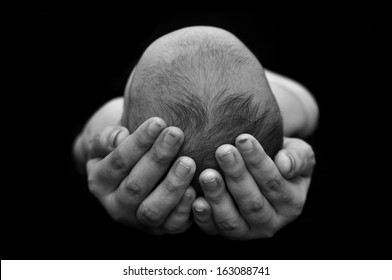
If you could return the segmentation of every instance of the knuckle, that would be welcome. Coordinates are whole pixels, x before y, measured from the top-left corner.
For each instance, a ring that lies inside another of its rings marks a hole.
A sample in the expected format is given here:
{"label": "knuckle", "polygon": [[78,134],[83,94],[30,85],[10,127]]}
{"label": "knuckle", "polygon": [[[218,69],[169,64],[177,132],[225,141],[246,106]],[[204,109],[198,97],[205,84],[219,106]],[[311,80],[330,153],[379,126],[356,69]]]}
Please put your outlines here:
{"label": "knuckle", "polygon": [[161,165],[166,165],[170,163],[172,158],[170,157],[170,153],[162,151],[156,150],[152,150],[150,154],[150,159],[157,164],[163,166]]}
{"label": "knuckle", "polygon": [[241,182],[245,180],[246,174],[245,169],[241,168],[243,169],[236,170],[231,172],[227,174],[230,179],[235,182]]}
{"label": "knuckle", "polygon": [[182,194],[183,194],[188,186],[183,179],[177,177],[176,175],[169,172],[165,179],[162,181],[162,185],[163,187],[166,191],[168,195],[177,195],[181,190]]}
{"label": "knuckle", "polygon": [[207,198],[206,196],[207,201],[214,205],[218,205],[224,200],[225,194],[223,191],[217,191],[212,194],[209,194]]}
{"label": "knuckle", "polygon": [[145,149],[149,148],[150,144],[150,140],[149,142],[148,139],[143,133],[144,132],[135,132],[135,143],[137,147],[144,150]]}
{"label": "knuckle", "polygon": [[109,164],[114,170],[118,170],[121,171],[127,169],[127,163],[123,156],[118,152],[114,151],[111,155],[110,157]]}
{"label": "knuckle", "polygon": [[138,196],[143,193],[144,185],[144,184],[141,179],[135,176],[133,177],[129,177],[126,182],[124,188],[127,194],[132,197]]}
{"label": "knuckle", "polygon": [[278,197],[281,202],[288,205],[294,205],[292,194],[288,191],[284,191],[280,192]]}
{"label": "knuckle", "polygon": [[249,163],[251,167],[257,170],[262,168],[264,166],[265,162],[265,158],[261,157],[262,158],[254,156],[249,159]]}
{"label": "knuckle", "polygon": [[243,209],[244,214],[252,214],[261,212],[264,207],[265,203],[264,204],[264,200],[261,196],[259,197],[255,197],[253,198],[242,206],[242,211]]}
{"label": "knuckle", "polygon": [[147,225],[155,225],[160,224],[162,218],[162,214],[158,211],[150,207],[146,207],[146,206],[140,208],[140,214],[139,218],[141,222]]}
{"label": "knuckle", "polygon": [[174,195],[178,194],[180,190],[183,190],[183,188],[181,188],[181,184],[177,184],[179,183],[175,181],[177,180],[167,180],[164,185],[164,186],[166,190],[169,195]]}
{"label": "knuckle", "polygon": [[281,188],[281,180],[276,176],[273,177],[268,179],[267,179],[263,185],[264,186],[263,191],[268,192],[266,193],[271,194],[275,193],[280,192]]}
{"label": "knuckle", "polygon": [[164,226],[164,230],[165,229],[167,233],[172,234],[180,233],[182,232],[182,228],[178,225],[169,224],[165,224]]}
{"label": "knuckle", "polygon": [[239,221],[236,219],[226,219],[224,220],[218,221],[217,224],[218,228],[219,228],[224,231],[233,232],[238,230],[240,226]]}

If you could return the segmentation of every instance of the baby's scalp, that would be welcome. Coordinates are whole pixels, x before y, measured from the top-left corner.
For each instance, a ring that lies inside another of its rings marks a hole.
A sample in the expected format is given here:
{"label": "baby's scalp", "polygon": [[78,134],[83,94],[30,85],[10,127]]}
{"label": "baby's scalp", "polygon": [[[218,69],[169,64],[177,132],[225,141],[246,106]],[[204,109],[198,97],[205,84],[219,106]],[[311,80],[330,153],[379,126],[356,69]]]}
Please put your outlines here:
{"label": "baby's scalp", "polygon": [[132,132],[149,117],[161,117],[171,126],[177,126],[184,131],[185,139],[179,156],[185,155],[194,159],[198,167],[192,184],[198,189],[198,176],[206,167],[220,170],[215,158],[215,151],[221,144],[233,144],[237,136],[243,133],[249,133],[257,138],[269,156],[274,156],[282,146],[283,136],[282,122],[278,105],[269,87],[261,66],[256,57],[232,34],[220,29],[205,27],[195,27],[178,30],[160,38],[150,45],[145,52],[132,73],[126,88],[122,124]]}

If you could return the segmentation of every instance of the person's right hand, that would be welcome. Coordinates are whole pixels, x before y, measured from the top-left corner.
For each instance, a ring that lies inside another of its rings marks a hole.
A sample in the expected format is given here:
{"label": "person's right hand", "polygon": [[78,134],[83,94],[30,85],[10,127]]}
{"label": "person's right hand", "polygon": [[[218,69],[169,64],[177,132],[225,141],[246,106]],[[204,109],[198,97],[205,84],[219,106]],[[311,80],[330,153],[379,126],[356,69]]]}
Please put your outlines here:
{"label": "person's right hand", "polygon": [[223,173],[224,177],[217,171],[213,169],[206,169],[200,175],[199,179],[204,196],[197,198],[193,204],[195,223],[207,234],[218,234],[230,239],[247,240],[273,237],[275,233],[298,217],[302,212],[306,199],[311,180],[313,169],[315,165],[315,156],[312,147],[304,141],[296,138],[284,138],[283,146],[272,161],[256,138],[248,134],[242,134],[236,140],[236,147],[231,145],[221,145],[216,151],[216,159]]}
{"label": "person's right hand", "polygon": [[152,118],[144,122],[131,136],[125,127],[107,127],[101,134],[94,137],[89,146],[89,158],[87,162],[87,170],[89,190],[100,202],[114,220],[121,223],[143,231],[158,235],[168,233],[180,233],[189,228],[192,222],[191,215],[191,206],[196,196],[195,190],[189,185],[196,170],[195,162],[190,157],[179,157],[167,173],[169,167],[179,151],[184,139],[183,132],[177,127],[166,127],[166,123],[161,118]]}

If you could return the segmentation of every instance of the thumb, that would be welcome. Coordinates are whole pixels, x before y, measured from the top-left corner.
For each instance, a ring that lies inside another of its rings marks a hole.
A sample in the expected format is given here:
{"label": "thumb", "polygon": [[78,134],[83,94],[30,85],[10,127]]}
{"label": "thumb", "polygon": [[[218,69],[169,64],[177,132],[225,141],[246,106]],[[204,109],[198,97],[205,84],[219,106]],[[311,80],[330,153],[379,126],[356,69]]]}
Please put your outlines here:
{"label": "thumb", "polygon": [[121,143],[129,136],[129,132],[127,128],[122,126],[108,126],[99,134],[95,135],[92,139],[89,144],[88,151],[88,159],[99,157],[104,157],[111,152]]}
{"label": "thumb", "polygon": [[295,177],[302,176],[311,176],[316,162],[314,152],[311,146],[303,140],[294,138],[285,138],[283,146],[283,149],[279,151],[275,158],[275,163],[278,167],[283,176],[287,179],[291,179]]}

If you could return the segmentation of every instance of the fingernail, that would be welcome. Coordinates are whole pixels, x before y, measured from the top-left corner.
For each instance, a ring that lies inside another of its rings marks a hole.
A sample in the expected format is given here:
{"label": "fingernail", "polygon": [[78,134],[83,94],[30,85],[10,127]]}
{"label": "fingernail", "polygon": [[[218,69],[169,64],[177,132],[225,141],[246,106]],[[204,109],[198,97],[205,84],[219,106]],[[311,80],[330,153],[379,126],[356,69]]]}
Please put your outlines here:
{"label": "fingernail", "polygon": [[230,164],[234,162],[234,156],[232,152],[230,151],[229,151],[225,153],[221,155],[220,154],[220,158],[224,163],[229,164]]}
{"label": "fingernail", "polygon": [[127,137],[128,133],[126,131],[122,130],[120,130],[120,131],[116,136],[114,140],[114,147],[116,147]]}
{"label": "fingernail", "polygon": [[247,138],[243,138],[245,139],[242,139],[238,141],[239,147],[241,150],[241,151],[245,152],[249,152],[253,150],[253,146],[251,141]]}
{"label": "fingernail", "polygon": [[191,198],[191,194],[187,192],[185,192],[184,195],[183,195],[186,200],[189,200]]}
{"label": "fingernail", "polygon": [[176,175],[180,177],[184,177],[185,176],[189,173],[190,169],[190,167],[186,165],[182,162],[180,161],[177,166],[176,169]]}
{"label": "fingernail", "polygon": [[153,135],[157,134],[158,133],[162,130],[162,126],[158,123],[156,121],[152,121],[149,126],[148,129],[149,133]]}
{"label": "fingernail", "polygon": [[284,168],[289,176],[290,175],[293,173],[294,169],[294,161],[292,157],[289,153],[284,152],[283,154],[284,158],[283,160],[284,164]]}
{"label": "fingernail", "polygon": [[198,215],[205,215],[206,213],[205,209],[201,209],[196,207],[194,207],[195,214]]}
{"label": "fingernail", "polygon": [[176,144],[179,138],[179,137],[170,131],[167,131],[165,136],[164,137],[164,142],[169,145],[173,145]]}
{"label": "fingernail", "polygon": [[209,189],[213,189],[217,186],[217,182],[216,178],[214,178],[207,180],[203,180],[204,185]]}
{"label": "fingernail", "polygon": [[121,131],[120,129],[117,129],[111,134],[110,139],[110,146],[113,148],[117,147],[116,146],[116,141]]}
{"label": "fingernail", "polygon": [[290,162],[289,174],[292,174],[294,171],[294,166],[295,168],[294,164],[295,164],[293,157],[289,154],[287,152],[286,156],[289,158]]}

